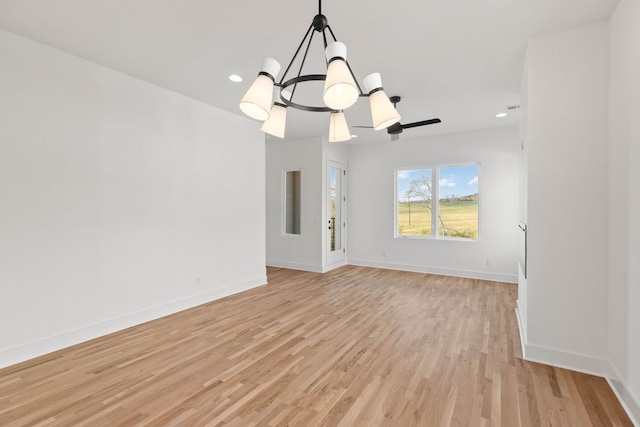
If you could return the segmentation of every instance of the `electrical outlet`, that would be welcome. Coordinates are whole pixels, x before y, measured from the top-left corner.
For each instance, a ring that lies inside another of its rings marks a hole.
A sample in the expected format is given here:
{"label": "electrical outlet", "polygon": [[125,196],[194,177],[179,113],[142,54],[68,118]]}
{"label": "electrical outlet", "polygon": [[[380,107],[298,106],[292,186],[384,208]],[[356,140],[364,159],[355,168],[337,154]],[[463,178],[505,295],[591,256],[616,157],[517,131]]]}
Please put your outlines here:
{"label": "electrical outlet", "polygon": [[486,264],[488,267],[492,267],[493,263],[493,260],[492,259],[488,259],[486,260]]}
{"label": "electrical outlet", "polygon": [[388,257],[389,254],[387,250],[385,250],[382,252],[382,256],[384,257]]}
{"label": "electrical outlet", "polygon": [[202,282],[201,278],[202,277],[199,276],[195,277],[195,284],[196,286],[200,286]]}

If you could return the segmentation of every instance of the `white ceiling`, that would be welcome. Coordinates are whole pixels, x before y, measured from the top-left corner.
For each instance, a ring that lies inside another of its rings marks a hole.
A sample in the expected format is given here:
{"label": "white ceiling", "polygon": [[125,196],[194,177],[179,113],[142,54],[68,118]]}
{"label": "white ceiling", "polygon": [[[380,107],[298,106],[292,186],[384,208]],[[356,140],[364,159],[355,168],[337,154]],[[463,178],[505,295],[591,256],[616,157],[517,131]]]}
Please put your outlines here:
{"label": "white ceiling", "polygon": [[[619,0],[410,0],[391,2],[387,0],[324,0],[322,8],[337,38],[348,46],[349,61],[359,81],[372,72],[380,72],[387,95],[400,95],[404,98],[398,106],[404,124],[439,116],[443,124],[405,130],[404,138],[518,124],[518,111],[512,111],[506,118],[498,119],[494,115],[519,102],[519,89],[527,38],[605,19],[610,16]],[[255,76],[262,56],[271,56],[286,66],[318,10],[317,0],[231,1],[189,0],[0,0],[0,28],[13,32],[234,113],[241,114],[237,104]],[[325,135],[328,131],[328,114],[303,112],[288,108],[287,140]],[[345,114],[350,125],[369,125],[368,101],[362,99]],[[322,49],[316,37],[304,73],[321,73]],[[358,143],[389,139],[384,131],[353,130],[360,135]],[[226,78],[236,72],[246,79],[236,85]]]}

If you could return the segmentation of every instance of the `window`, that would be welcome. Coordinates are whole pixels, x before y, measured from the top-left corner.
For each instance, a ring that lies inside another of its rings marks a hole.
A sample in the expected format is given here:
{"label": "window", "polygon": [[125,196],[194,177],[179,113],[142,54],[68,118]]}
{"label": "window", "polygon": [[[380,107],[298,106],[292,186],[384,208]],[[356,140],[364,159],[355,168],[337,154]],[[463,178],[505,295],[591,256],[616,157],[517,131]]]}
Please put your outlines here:
{"label": "window", "polygon": [[285,171],[283,192],[284,196],[284,204],[283,208],[284,218],[284,232],[287,234],[300,235],[300,171]]}
{"label": "window", "polygon": [[[396,236],[415,236],[445,238],[477,239],[479,234],[478,205],[478,186],[479,164],[457,166],[447,166],[428,168],[406,169],[396,171]],[[439,183],[434,187],[433,182]]]}

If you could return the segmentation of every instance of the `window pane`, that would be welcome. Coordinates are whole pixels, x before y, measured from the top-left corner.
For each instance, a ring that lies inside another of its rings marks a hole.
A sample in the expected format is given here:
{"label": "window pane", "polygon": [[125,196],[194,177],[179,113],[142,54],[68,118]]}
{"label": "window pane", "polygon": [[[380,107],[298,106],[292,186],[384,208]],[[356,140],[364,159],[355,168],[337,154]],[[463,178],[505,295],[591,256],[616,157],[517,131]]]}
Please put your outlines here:
{"label": "window pane", "polygon": [[438,224],[440,237],[452,237],[478,239],[478,172],[479,168],[476,164],[471,166],[447,167],[439,169],[439,213]]}
{"label": "window pane", "polygon": [[432,216],[431,212],[432,200],[432,173],[431,169],[416,169],[412,170],[397,170],[397,234],[409,236],[432,236]]}
{"label": "window pane", "polygon": [[341,233],[341,225],[342,221],[341,216],[341,205],[340,201],[342,198],[341,192],[342,184],[341,180],[342,174],[342,170],[331,166],[330,173],[330,192],[329,196],[330,200],[330,210],[331,210],[329,222],[330,238],[330,251],[333,252],[341,249],[342,238]]}
{"label": "window pane", "polygon": [[300,171],[286,171],[285,188],[285,232],[288,234],[300,234]]}

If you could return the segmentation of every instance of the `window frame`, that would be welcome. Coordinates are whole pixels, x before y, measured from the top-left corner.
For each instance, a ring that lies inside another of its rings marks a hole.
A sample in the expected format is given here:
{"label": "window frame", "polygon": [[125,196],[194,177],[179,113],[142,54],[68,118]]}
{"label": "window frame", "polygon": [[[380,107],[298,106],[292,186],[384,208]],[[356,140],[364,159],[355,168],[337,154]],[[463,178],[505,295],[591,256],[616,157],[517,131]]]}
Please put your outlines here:
{"label": "window frame", "polygon": [[[481,212],[480,205],[482,181],[481,174],[481,161],[473,161],[471,162],[447,163],[440,163],[417,166],[411,166],[394,168],[394,238],[407,239],[438,240],[468,242],[478,242],[481,238]],[[478,238],[473,238],[459,237],[439,236],[440,228],[437,218],[439,217],[440,207],[440,169],[447,168],[463,167],[465,166],[476,166],[478,170]],[[398,208],[399,204],[398,183],[398,172],[403,171],[426,170],[431,170],[432,192],[431,196],[432,202],[431,229],[431,235],[406,235],[398,233]],[[434,181],[438,185],[433,185]]]}

